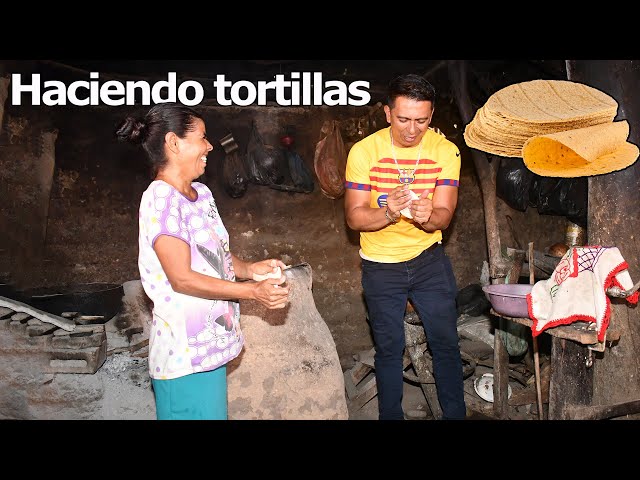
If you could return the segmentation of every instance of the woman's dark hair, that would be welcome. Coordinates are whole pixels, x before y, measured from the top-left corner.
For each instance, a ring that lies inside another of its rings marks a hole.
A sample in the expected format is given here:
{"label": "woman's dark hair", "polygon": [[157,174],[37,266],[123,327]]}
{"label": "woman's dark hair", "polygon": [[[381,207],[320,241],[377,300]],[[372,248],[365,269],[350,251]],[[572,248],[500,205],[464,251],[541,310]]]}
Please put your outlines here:
{"label": "woman's dark hair", "polygon": [[115,134],[119,141],[126,141],[142,145],[152,166],[153,177],[165,166],[167,161],[164,150],[165,134],[173,131],[179,138],[184,138],[188,132],[195,130],[195,122],[197,118],[203,120],[202,115],[193,109],[183,105],[174,103],[160,103],[152,107],[144,117],[140,119],[128,116],[117,126]]}
{"label": "woman's dark hair", "polygon": [[389,108],[393,108],[397,97],[402,96],[417,101],[430,101],[435,107],[435,87],[421,75],[413,74],[404,74],[393,79],[389,82],[387,92],[387,104]]}

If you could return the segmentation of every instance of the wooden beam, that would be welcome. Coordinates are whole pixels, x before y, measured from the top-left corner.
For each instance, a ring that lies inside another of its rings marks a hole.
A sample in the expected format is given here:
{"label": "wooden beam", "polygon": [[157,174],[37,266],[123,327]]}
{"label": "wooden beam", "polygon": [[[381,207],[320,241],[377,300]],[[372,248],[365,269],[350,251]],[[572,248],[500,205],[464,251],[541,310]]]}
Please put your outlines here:
{"label": "wooden beam", "polygon": [[640,413],[640,400],[625,402],[602,406],[598,405],[594,406],[566,405],[564,409],[564,417],[569,420],[600,420]]}
{"label": "wooden beam", "polygon": [[[535,267],[534,268],[543,272],[550,276],[554,271],[559,262],[561,258],[559,257],[554,257],[538,251],[534,251],[534,255],[533,255]],[[524,250],[508,247],[507,246],[506,252],[509,257],[513,257],[515,253],[526,255]],[[524,262],[527,266],[527,273],[529,261]]]}

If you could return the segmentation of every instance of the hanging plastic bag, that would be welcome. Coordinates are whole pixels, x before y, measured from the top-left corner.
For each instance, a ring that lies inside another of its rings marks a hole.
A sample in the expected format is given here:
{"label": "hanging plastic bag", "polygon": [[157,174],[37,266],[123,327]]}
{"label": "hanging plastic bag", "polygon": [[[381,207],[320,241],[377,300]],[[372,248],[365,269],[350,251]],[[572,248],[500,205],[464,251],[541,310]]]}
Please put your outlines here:
{"label": "hanging plastic bag", "polygon": [[526,211],[529,204],[529,194],[531,183],[536,175],[527,168],[522,159],[518,158],[502,158],[496,176],[496,195],[504,201],[512,208],[522,212]]}
{"label": "hanging plastic bag", "polygon": [[257,128],[255,121],[253,121],[251,131],[249,137],[245,159],[247,166],[248,177],[251,182],[257,184],[261,185],[282,184],[285,178],[285,164],[286,160],[282,154],[281,149],[265,144]]}
{"label": "hanging plastic bag", "polygon": [[339,122],[335,120],[327,120],[323,125],[321,129],[321,138],[316,145],[314,160],[314,168],[323,194],[332,199],[340,198],[344,193],[345,189],[345,174],[347,154],[340,131]]}
{"label": "hanging plastic bag", "polygon": [[587,223],[588,197],[588,177],[565,178],[547,177],[543,177],[535,175],[531,184],[530,199],[530,204],[535,204],[539,214],[554,215],[563,215],[573,222],[585,228]]}
{"label": "hanging plastic bag", "polygon": [[297,193],[308,193],[312,192],[314,188],[314,184],[311,173],[305,165],[303,160],[297,152],[289,148],[282,149],[282,155],[288,160],[288,168],[284,183],[278,184],[271,184],[270,188],[282,191]]}
{"label": "hanging plastic bag", "polygon": [[299,154],[295,151],[291,149],[285,149],[285,155],[288,161],[289,171],[294,186],[298,188],[305,193],[309,193],[313,191],[314,187],[314,180],[311,172]]}

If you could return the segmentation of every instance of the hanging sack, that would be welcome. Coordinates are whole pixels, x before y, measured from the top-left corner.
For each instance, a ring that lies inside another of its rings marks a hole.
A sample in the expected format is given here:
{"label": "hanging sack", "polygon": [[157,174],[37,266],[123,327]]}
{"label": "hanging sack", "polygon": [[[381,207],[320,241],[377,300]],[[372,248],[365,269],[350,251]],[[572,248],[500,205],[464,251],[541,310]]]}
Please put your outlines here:
{"label": "hanging sack", "polygon": [[347,154],[340,131],[339,122],[334,120],[327,120],[323,125],[321,129],[321,138],[316,145],[314,160],[314,168],[323,194],[332,199],[340,198],[344,193],[345,189],[345,174]]}
{"label": "hanging sack", "polygon": [[247,190],[249,182],[242,159],[240,157],[238,150],[234,150],[233,152],[226,154],[223,163],[223,186],[226,193],[233,198],[238,198],[244,195]]}

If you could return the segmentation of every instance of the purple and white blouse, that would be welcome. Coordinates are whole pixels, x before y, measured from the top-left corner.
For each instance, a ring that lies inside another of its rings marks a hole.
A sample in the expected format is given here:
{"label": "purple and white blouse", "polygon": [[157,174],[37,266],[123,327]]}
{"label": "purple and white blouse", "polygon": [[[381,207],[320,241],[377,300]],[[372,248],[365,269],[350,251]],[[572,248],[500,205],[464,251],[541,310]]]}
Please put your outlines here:
{"label": "purple and white blouse", "polygon": [[195,201],[188,199],[173,187],[162,180],[156,180],[151,183],[142,196],[139,211],[139,251],[138,264],[143,288],[153,303],[153,320],[150,328],[148,361],[150,376],[155,379],[172,379],[193,373],[212,370],[228,362],[239,355],[244,343],[244,338],[239,325],[240,314],[238,302],[223,300],[213,300],[177,293],[171,287],[153,247],[155,240],[161,235],[169,235],[180,239],[190,245],[192,270],[213,277],[231,281],[236,281],[229,244],[229,235],[219,216],[213,195],[207,186],[198,182],[191,183],[198,195]]}

